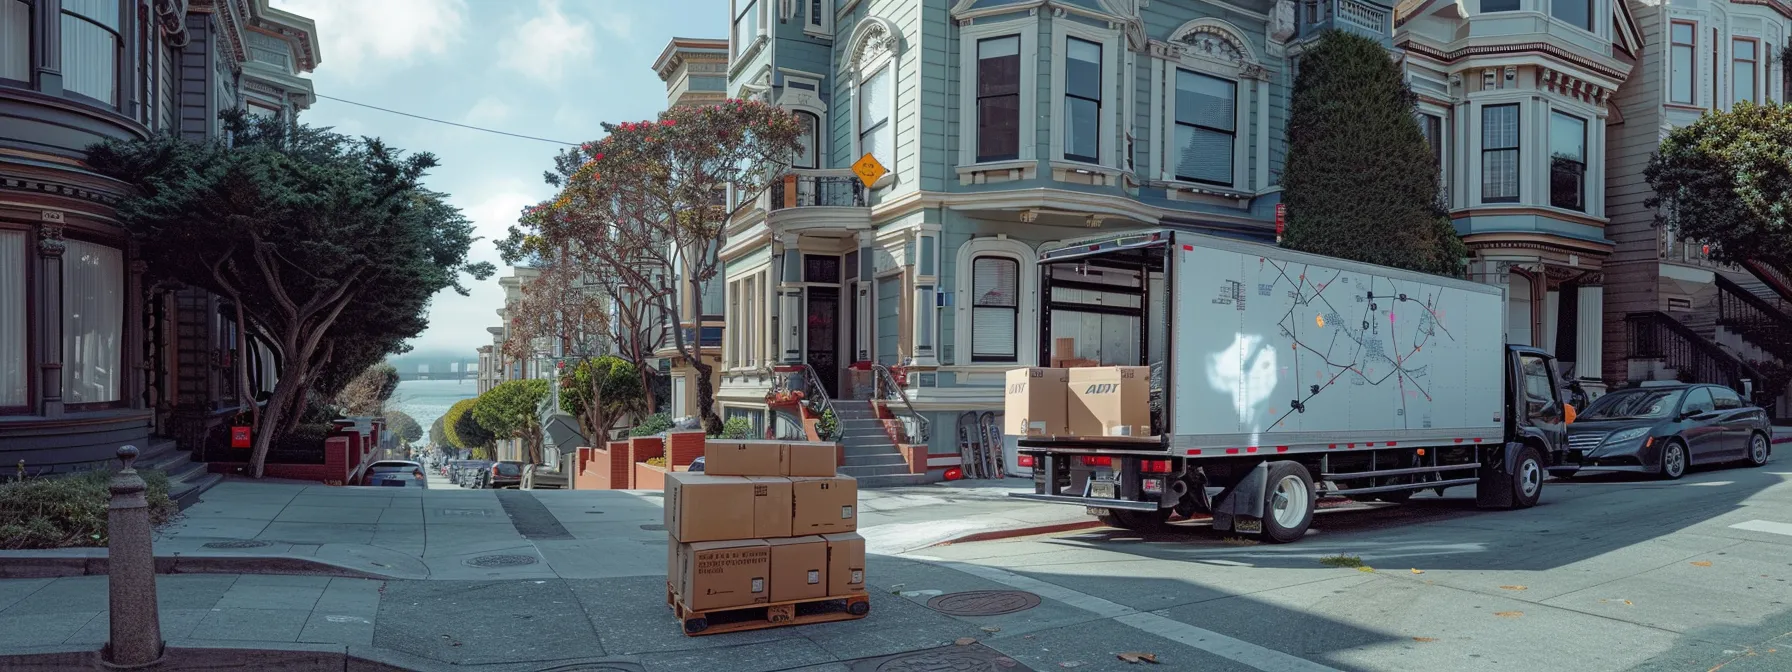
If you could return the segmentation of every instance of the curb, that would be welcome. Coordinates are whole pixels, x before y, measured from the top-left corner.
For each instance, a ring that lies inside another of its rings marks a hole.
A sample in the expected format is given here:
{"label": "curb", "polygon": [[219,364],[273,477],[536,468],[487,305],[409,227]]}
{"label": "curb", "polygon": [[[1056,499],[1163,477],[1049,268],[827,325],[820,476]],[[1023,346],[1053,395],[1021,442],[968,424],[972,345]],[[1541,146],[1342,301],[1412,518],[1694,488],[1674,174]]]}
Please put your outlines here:
{"label": "curb", "polygon": [[[382,580],[397,580],[406,578],[353,568],[311,558],[264,555],[159,555],[154,558],[156,574],[245,574],[322,576]],[[0,578],[50,578],[103,575],[108,574],[108,558],[104,555],[38,556],[16,556],[0,555]]]}
{"label": "curb", "polygon": [[956,537],[931,544],[923,548],[973,542],[988,541],[1056,533],[1104,527],[1104,523],[1094,519],[1086,520],[973,533]]}

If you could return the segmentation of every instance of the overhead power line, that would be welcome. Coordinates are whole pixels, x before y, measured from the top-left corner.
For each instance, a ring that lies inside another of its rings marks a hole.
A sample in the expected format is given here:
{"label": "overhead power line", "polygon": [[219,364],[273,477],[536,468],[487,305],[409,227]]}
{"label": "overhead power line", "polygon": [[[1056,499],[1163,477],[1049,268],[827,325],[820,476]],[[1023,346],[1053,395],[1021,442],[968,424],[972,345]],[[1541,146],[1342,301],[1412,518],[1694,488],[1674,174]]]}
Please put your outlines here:
{"label": "overhead power line", "polygon": [[432,118],[344,99],[315,93],[316,97],[412,118],[478,131],[519,138],[570,146],[576,146],[579,144],[570,142],[513,133]]}

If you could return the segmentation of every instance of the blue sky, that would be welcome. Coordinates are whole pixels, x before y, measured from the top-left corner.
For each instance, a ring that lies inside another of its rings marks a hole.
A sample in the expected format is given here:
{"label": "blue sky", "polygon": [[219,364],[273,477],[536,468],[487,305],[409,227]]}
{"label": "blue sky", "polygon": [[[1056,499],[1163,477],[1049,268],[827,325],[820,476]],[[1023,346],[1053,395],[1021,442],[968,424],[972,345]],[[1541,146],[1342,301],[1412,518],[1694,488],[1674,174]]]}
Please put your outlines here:
{"label": "blue sky", "polygon": [[[600,137],[600,122],[648,119],[665,106],[665,87],[650,67],[672,37],[726,37],[728,0],[273,0],[272,5],[316,20],[321,40],[321,63],[312,75],[317,93],[394,110],[520,134],[579,143]],[[544,199],[552,192],[541,178],[560,146],[426,122],[330,100],[320,100],[299,118],[312,125],[333,126],[345,134],[377,136],[402,149],[433,151],[444,164],[428,178],[431,189],[447,192],[487,238],[474,244],[474,258],[500,263],[490,240],[502,236],[522,207]],[[468,353],[491,338],[484,328],[497,325],[502,296],[495,279],[475,284],[470,298],[443,291],[432,304],[429,330],[412,342],[419,353],[445,350]]]}

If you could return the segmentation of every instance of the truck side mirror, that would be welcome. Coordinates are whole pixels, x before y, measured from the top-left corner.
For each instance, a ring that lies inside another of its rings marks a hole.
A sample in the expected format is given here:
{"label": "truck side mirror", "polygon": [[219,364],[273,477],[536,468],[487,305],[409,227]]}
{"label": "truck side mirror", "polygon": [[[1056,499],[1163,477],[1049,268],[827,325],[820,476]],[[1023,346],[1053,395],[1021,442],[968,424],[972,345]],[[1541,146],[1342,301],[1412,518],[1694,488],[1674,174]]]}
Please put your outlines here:
{"label": "truck side mirror", "polygon": [[1565,424],[1572,424],[1576,421],[1577,415],[1577,410],[1574,405],[1565,403],[1564,406],[1564,410]]}

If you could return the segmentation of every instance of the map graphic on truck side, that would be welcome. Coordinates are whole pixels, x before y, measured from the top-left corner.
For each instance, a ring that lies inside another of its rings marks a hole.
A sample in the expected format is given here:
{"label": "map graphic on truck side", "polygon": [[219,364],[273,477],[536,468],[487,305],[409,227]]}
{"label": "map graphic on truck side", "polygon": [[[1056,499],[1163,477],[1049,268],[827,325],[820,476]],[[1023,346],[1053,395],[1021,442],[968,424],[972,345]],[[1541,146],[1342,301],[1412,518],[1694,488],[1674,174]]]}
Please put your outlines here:
{"label": "map graphic on truck side", "polygon": [[1193,300],[1179,302],[1177,324],[1195,327],[1173,330],[1179,374],[1175,376],[1176,435],[1231,435],[1250,446],[1332,441],[1358,435],[1372,441],[1397,437],[1482,435],[1499,427],[1504,304],[1498,288],[1279,250],[1256,252],[1183,245],[1177,251],[1177,292]]}

